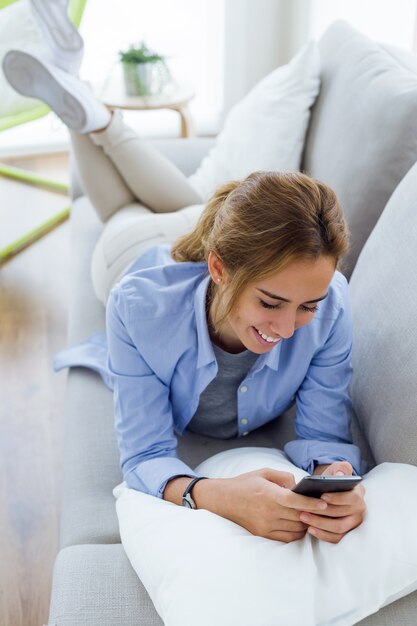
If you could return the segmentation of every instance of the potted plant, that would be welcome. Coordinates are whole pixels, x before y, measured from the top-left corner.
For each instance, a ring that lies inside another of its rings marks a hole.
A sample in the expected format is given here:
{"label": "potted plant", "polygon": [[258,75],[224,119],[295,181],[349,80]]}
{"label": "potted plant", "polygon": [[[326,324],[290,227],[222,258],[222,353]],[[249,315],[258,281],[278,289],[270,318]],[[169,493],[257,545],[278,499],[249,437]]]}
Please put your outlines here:
{"label": "potted plant", "polygon": [[144,42],[138,45],[130,44],[129,48],[125,51],[119,51],[120,60],[122,64],[126,90],[128,95],[136,95],[140,96],[153,95],[161,92],[163,88],[171,78],[169,70],[165,60],[165,57],[148,48]]}

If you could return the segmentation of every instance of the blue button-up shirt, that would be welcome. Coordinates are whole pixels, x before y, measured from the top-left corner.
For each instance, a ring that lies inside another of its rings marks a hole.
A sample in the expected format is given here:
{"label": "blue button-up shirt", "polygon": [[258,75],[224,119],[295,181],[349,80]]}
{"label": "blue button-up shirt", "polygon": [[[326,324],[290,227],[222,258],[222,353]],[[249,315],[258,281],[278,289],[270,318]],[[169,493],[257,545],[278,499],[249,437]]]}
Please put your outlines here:
{"label": "blue button-up shirt", "polygon": [[[56,360],[55,369],[71,365],[86,365],[100,372],[108,386],[114,389],[115,421],[123,476],[129,487],[161,498],[168,479],[178,475],[198,476],[193,470],[177,457],[177,434],[182,435],[197,409],[200,395],[217,374],[218,368],[207,326],[206,311],[206,292],[211,279],[206,262],[176,263],[169,255],[171,244],[162,244],[152,248],[139,257],[111,291],[106,310],[106,335],[97,335],[78,347],[63,352]],[[356,475],[366,468],[358,447],[352,444],[350,425],[352,408],[348,389],[351,377],[352,325],[347,281],[341,273],[335,272],[326,299],[318,303],[318,309],[310,323],[296,330],[291,338],[282,340],[268,352],[259,356],[236,391],[238,423],[238,436],[243,436],[280,415],[296,401],[295,431],[298,439],[285,444],[284,451],[293,463],[311,473],[316,465],[347,459],[352,465]]]}

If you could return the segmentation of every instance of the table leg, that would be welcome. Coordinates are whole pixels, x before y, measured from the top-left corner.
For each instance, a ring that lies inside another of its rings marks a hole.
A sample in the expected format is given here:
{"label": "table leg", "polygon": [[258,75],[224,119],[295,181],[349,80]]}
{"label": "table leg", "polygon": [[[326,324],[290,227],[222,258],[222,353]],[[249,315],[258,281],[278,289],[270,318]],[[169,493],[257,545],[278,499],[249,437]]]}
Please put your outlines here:
{"label": "table leg", "polygon": [[195,136],[195,132],[192,117],[188,107],[186,104],[180,106],[176,109],[180,115],[181,119],[181,138],[193,137]]}

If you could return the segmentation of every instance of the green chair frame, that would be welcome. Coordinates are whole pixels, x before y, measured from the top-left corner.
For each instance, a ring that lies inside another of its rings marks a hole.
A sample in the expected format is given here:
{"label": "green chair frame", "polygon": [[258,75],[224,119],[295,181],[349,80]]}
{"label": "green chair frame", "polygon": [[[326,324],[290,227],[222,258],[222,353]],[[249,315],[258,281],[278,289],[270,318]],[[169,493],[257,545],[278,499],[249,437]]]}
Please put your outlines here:
{"label": "green chair frame", "polygon": [[[67,220],[70,214],[70,207],[67,207],[42,224],[0,250],[0,266],[41,238],[60,224]],[[28,171],[0,163],[0,175],[9,178],[44,189],[63,194],[69,196],[69,185],[46,179]],[[49,113],[51,109],[47,105],[41,104],[32,109],[10,116],[0,118],[0,132],[11,128],[43,117]],[[87,0],[70,0],[69,13],[71,20],[78,29]],[[13,3],[19,0],[0,0],[0,10]]]}

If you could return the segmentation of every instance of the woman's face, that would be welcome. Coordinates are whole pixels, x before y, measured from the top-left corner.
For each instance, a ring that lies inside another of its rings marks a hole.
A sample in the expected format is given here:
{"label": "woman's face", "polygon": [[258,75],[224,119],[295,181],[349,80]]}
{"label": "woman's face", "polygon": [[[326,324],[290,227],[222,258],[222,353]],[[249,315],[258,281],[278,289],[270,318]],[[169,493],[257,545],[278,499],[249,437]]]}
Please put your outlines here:
{"label": "woman's face", "polygon": [[[229,317],[226,325],[220,334],[214,334],[212,338],[225,350],[237,353],[246,349],[258,354],[269,352],[283,339],[289,339],[297,329],[309,323],[313,318],[319,301],[325,298],[335,270],[335,261],[333,257],[322,256],[314,261],[295,261],[271,277],[258,281],[246,287]],[[212,277],[218,288],[217,298],[221,298],[222,291],[227,278],[222,262],[214,253],[210,253],[208,266]],[[261,338],[259,331],[270,340]],[[210,309],[215,305],[215,297]],[[217,282],[220,277],[221,283]]]}

